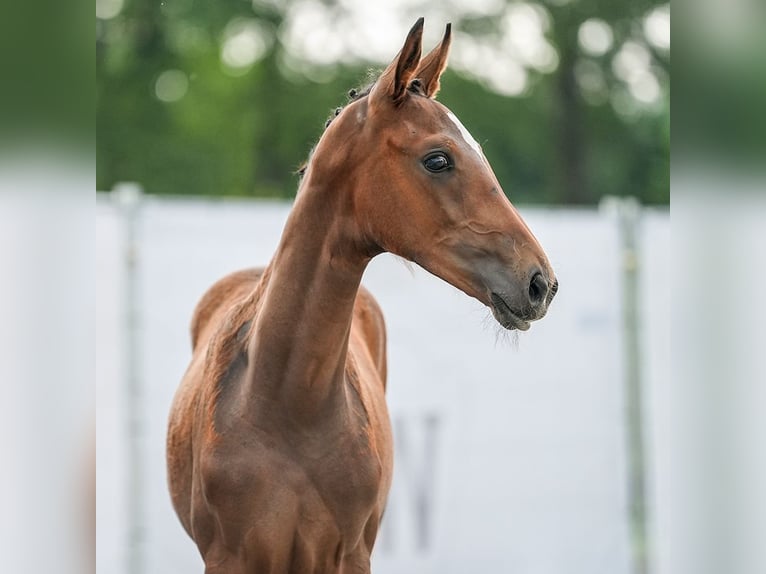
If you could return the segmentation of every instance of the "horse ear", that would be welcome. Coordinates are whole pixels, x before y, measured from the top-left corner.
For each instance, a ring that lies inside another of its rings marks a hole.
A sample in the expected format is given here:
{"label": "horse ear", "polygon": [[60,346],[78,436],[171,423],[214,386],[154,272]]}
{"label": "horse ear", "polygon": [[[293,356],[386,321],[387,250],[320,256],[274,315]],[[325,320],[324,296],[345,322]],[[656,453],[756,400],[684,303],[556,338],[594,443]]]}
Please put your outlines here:
{"label": "horse ear", "polygon": [[447,65],[447,61],[451,43],[451,23],[448,23],[442,41],[426,56],[421,60],[416,73],[416,77],[420,79],[428,98],[434,98],[439,90],[440,86],[440,78]]}
{"label": "horse ear", "polygon": [[420,61],[421,53],[424,18],[420,17],[410,30],[403,46],[399,53],[379,77],[370,93],[370,102],[391,98],[397,104],[403,100],[410,80],[414,77]]}

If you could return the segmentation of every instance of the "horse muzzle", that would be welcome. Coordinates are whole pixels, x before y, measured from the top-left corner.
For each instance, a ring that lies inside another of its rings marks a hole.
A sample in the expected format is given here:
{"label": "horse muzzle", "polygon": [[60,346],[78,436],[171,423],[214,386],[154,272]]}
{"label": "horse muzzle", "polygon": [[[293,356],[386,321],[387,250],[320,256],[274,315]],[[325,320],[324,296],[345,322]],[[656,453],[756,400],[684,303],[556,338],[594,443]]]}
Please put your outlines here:
{"label": "horse muzzle", "polygon": [[541,272],[535,272],[531,278],[525,290],[518,290],[515,296],[511,296],[501,291],[490,291],[490,307],[494,317],[505,329],[527,331],[530,327],[531,322],[541,319],[545,315],[552,300],[558,290],[558,279],[548,282]]}

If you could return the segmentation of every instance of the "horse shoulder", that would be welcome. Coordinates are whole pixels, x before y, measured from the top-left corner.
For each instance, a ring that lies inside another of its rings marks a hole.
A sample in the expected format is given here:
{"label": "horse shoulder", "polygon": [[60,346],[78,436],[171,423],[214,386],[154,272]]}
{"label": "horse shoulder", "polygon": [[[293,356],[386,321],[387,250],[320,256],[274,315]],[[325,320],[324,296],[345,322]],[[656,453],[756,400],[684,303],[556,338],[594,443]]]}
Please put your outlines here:
{"label": "horse shoulder", "polygon": [[262,274],[261,269],[246,269],[229,274],[216,282],[206,291],[195,308],[191,323],[191,335],[193,352],[191,362],[175,394],[169,415],[166,451],[169,485],[174,506],[187,532],[191,533],[190,517],[193,501],[193,473],[195,454],[199,446],[198,439],[212,428],[209,420],[200,414],[209,409],[216,394],[215,387],[207,377],[211,369],[210,360],[217,358],[222,354],[222,349],[218,349],[217,341],[226,337],[215,337],[226,323],[228,315],[253,292]]}
{"label": "horse shoulder", "polygon": [[198,345],[203,339],[207,339],[221,322],[233,303],[241,299],[253,291],[263,272],[263,269],[251,268],[234,272],[222,278],[212,285],[204,294],[198,303],[193,314],[190,328],[192,343],[192,349],[196,349]]}
{"label": "horse shoulder", "polygon": [[386,326],[382,310],[373,295],[365,287],[360,287],[355,304],[353,325],[363,342],[383,383],[385,390],[387,374],[387,367]]}

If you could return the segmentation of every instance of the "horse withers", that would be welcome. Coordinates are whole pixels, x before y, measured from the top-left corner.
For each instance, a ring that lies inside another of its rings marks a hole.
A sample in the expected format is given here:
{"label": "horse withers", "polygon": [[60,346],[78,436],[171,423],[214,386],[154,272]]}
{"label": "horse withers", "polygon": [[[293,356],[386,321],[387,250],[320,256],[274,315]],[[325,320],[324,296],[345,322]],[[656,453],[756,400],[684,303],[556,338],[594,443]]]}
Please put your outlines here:
{"label": "horse withers", "polygon": [[545,314],[559,284],[543,250],[503,191],[479,145],[453,113],[435,100],[451,41],[449,25],[441,43],[421,60],[422,18],[412,28],[399,54],[369,89],[360,93],[330,122],[305,167],[298,195],[273,258],[265,269],[235,272],[213,285],[198,304],[192,322],[193,357],[172,405],[167,444],[169,487],[176,512],[204,559],[207,574],[369,573],[371,555],[391,482],[393,458],[391,428],[384,395],[386,382],[386,337],[383,316],[373,297],[360,284],[365,267],[378,253],[391,252],[414,262],[488,306],[499,323],[507,329],[526,330]]}

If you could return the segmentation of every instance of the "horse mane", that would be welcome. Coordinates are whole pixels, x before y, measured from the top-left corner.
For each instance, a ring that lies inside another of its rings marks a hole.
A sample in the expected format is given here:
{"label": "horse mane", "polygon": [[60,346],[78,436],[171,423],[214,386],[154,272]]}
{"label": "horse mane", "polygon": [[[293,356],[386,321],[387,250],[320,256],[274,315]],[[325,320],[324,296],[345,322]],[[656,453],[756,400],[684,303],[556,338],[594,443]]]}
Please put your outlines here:
{"label": "horse mane", "polygon": [[[361,88],[356,88],[350,89],[347,93],[347,102],[343,105],[334,109],[334,111],[325,122],[323,133],[324,133],[336,117],[349,105],[369,95],[374,85],[375,81],[374,78]],[[299,181],[304,176],[316,145],[316,143],[312,148],[307,158],[294,173],[299,176]],[[410,91],[419,95],[425,96],[420,78],[414,78],[408,87]]]}
{"label": "horse mane", "polygon": [[[347,93],[347,101],[344,105],[335,108],[333,113],[328,118],[325,122],[323,134],[332,122],[348,105],[357,101],[368,95],[371,91],[375,81],[371,81],[363,87],[350,89]],[[305,160],[295,172],[301,179],[304,176],[316,144],[312,148],[307,159]]]}

